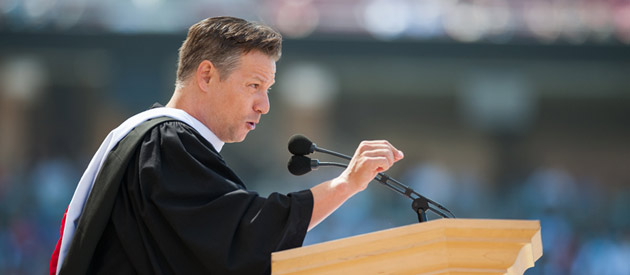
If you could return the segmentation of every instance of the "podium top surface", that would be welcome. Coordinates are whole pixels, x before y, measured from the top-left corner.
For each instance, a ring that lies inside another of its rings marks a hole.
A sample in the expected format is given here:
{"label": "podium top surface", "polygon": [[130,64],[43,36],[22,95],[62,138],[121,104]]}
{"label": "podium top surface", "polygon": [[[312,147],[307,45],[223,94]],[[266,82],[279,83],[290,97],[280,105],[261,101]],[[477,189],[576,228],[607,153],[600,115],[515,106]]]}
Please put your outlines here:
{"label": "podium top surface", "polygon": [[460,219],[441,219],[417,224],[413,224],[294,249],[272,253],[272,274],[290,274],[294,272],[302,274],[339,274],[343,272],[350,274],[377,274],[381,272],[403,274],[454,274],[476,272],[495,274],[521,274],[542,256],[542,242],[540,236],[540,221],[521,220]]}

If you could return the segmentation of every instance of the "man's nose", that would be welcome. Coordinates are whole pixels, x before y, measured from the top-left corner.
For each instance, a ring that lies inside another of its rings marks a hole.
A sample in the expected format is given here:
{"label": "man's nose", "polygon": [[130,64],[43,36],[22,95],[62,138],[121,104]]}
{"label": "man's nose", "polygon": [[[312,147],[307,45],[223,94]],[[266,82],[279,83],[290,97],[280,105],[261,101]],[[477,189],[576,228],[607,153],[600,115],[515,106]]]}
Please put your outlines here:
{"label": "man's nose", "polygon": [[270,104],[268,95],[267,91],[264,91],[264,95],[258,100],[256,102],[254,106],[254,110],[259,113],[263,114],[267,114],[269,112],[270,108]]}

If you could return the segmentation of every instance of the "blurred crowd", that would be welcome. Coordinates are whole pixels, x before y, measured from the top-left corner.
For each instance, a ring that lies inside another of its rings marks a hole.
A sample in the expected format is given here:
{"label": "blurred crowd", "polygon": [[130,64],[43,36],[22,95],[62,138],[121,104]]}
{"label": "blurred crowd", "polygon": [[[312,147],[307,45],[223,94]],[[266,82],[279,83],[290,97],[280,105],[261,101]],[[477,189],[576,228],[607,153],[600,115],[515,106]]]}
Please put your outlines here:
{"label": "blurred crowd", "polygon": [[248,18],[255,18],[274,25],[288,37],[299,38],[315,34],[353,35],[366,33],[380,39],[388,40],[400,38],[424,39],[446,38],[464,42],[486,41],[497,42],[530,39],[546,42],[562,41],[577,44],[588,42],[603,43],[630,43],[630,0],[534,0],[526,1],[510,0],[353,0],[337,1],[315,0],[243,0],[236,2],[229,0],[206,1],[202,0],[177,1],[171,0],[116,0],[110,1],[72,0],[23,0],[23,1],[0,1],[0,29],[15,31],[55,31],[84,32],[96,29],[111,32],[134,33],[162,33],[182,30],[210,14],[228,14]]}
{"label": "blurred crowd", "polygon": [[[540,220],[542,228],[543,256],[527,274],[630,274],[630,220],[627,215],[630,211],[630,192],[629,188],[615,189],[602,189],[596,180],[576,177],[559,168],[541,167],[501,194],[497,194],[496,190],[490,190],[472,174],[452,171],[440,165],[428,163],[422,163],[404,172],[402,180],[416,190],[446,206],[461,218],[507,218]],[[47,262],[59,236],[60,220],[82,171],[82,165],[61,157],[37,160],[30,169],[16,173],[4,171],[0,174],[0,274],[42,274],[47,272]],[[306,245],[397,226],[414,223],[415,216],[410,207],[410,201],[374,184],[365,193],[353,199],[329,219],[307,235]],[[431,220],[439,218],[429,215]]]}

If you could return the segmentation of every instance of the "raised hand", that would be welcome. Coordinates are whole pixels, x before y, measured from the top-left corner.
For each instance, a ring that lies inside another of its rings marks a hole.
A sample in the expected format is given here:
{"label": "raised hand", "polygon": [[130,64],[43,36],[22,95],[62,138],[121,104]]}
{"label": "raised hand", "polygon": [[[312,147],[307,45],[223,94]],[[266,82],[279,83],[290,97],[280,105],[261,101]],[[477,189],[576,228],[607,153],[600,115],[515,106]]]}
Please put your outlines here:
{"label": "raised hand", "polygon": [[379,140],[375,141],[362,141],[356,150],[352,159],[347,168],[340,176],[349,186],[355,193],[364,190],[372,179],[380,172],[386,171],[396,162],[402,159],[405,155],[401,151],[397,149],[386,140]]}
{"label": "raised hand", "polygon": [[312,217],[309,226],[309,230],[311,229],[328,216],[349,198],[355,194],[365,189],[378,173],[388,170],[394,163],[400,160],[404,157],[402,151],[398,150],[387,141],[383,140],[377,141],[365,141],[361,142],[348,166],[341,175],[334,179],[320,184],[311,189],[314,201]]}

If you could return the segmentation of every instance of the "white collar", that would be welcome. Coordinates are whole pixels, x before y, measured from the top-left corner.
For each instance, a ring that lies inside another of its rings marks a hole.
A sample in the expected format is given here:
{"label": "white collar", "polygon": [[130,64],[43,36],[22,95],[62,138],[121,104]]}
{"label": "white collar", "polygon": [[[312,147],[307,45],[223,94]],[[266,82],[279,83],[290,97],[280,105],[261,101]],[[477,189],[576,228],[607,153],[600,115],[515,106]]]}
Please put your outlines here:
{"label": "white collar", "polygon": [[[186,119],[185,120],[180,117],[178,118],[188,124],[196,130],[209,142],[210,142],[217,152],[220,152],[225,142],[221,141],[210,129],[194,117],[183,110],[167,107],[159,107],[161,108],[165,108],[181,112]],[[158,109],[157,107],[153,109]]]}

